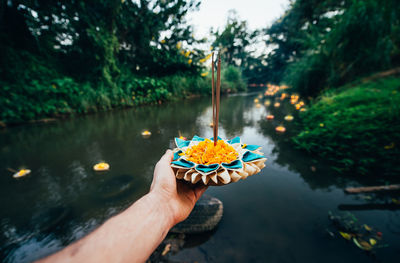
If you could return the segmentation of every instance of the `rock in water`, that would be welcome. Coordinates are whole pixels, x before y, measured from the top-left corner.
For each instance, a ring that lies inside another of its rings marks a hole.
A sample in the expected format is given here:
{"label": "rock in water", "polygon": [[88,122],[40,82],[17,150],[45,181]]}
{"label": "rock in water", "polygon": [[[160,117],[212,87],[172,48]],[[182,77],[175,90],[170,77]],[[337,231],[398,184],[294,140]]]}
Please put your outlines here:
{"label": "rock in water", "polygon": [[221,219],[223,214],[223,206],[222,202],[218,199],[207,195],[203,195],[196,204],[193,210],[187,219],[173,227],[169,232],[176,233],[184,233],[186,234],[199,233],[213,230],[217,225]]}

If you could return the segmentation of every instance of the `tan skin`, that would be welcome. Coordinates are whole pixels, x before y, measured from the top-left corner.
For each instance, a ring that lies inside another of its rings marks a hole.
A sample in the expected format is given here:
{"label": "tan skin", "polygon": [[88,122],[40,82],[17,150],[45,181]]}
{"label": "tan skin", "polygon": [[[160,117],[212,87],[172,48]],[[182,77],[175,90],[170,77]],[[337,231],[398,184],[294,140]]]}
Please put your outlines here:
{"label": "tan skin", "polygon": [[181,181],[177,181],[170,165],[173,155],[171,150],[167,150],[155,167],[153,178],[149,193],[144,196],[133,204],[127,209],[119,214],[111,218],[93,232],[87,236],[70,245],[62,250],[39,261],[40,262],[145,262],[165,237],[169,230],[176,224],[186,219],[192,210],[195,204],[207,188],[206,186],[194,186]]}

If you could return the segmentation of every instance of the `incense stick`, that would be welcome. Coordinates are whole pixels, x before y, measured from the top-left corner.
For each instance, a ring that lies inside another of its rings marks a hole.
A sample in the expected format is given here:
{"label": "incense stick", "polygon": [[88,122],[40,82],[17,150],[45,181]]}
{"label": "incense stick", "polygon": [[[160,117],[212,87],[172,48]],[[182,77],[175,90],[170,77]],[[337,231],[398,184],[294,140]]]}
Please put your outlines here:
{"label": "incense stick", "polygon": [[220,99],[220,93],[221,75],[220,77],[221,69],[221,64],[220,53],[218,53],[217,77],[216,94],[216,115],[215,132],[214,143],[215,147],[217,145],[218,135],[218,127],[219,117]]}
{"label": "incense stick", "polygon": [[214,65],[214,52],[212,52],[212,58],[211,62],[212,72],[212,102],[213,120],[212,122],[213,126],[213,135],[214,141],[215,143],[216,135],[216,128],[215,130],[216,124],[215,125],[216,120],[215,117],[216,113],[215,96],[215,87],[214,70],[215,72]]}

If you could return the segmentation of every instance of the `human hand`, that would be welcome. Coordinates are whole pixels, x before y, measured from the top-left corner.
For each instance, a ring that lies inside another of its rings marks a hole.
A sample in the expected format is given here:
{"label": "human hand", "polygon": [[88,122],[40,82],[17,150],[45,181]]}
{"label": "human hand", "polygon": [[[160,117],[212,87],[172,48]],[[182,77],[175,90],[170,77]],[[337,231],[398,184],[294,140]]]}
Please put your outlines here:
{"label": "human hand", "polygon": [[157,195],[167,207],[169,211],[168,212],[172,214],[172,226],[182,221],[187,218],[194,207],[195,204],[208,187],[204,185],[192,185],[181,180],[177,180],[170,165],[173,158],[173,154],[171,150],[167,150],[165,154],[161,158],[156,165],[150,190],[150,194]]}

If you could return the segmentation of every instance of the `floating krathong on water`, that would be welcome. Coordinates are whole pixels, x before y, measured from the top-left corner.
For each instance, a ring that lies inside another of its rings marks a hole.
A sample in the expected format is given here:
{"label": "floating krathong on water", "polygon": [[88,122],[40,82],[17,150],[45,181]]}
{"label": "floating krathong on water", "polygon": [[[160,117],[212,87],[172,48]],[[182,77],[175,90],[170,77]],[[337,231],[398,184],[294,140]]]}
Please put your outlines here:
{"label": "floating krathong on water", "polygon": [[274,119],[274,115],[267,115],[266,118],[268,120],[273,120]]}
{"label": "floating krathong on water", "polygon": [[256,145],[247,145],[242,143],[239,137],[229,140],[222,140],[219,136],[216,147],[212,138],[208,139],[197,136],[193,136],[192,140],[185,141],[175,137],[176,147],[173,151],[174,155],[171,165],[175,174],[177,179],[185,180],[194,184],[200,182],[206,185],[211,185],[218,186],[228,184],[246,178],[259,172],[265,167],[266,158],[260,151],[261,147]]}
{"label": "floating krathong on water", "polygon": [[274,129],[278,132],[283,133],[286,131],[286,128],[283,126],[278,126]]}
{"label": "floating krathong on water", "polygon": [[18,171],[19,172],[14,173],[13,177],[16,178],[22,177],[27,175],[31,173],[31,170],[29,169],[22,169]]}
{"label": "floating krathong on water", "polygon": [[93,170],[98,171],[105,171],[109,170],[110,166],[108,163],[102,162],[100,163],[99,163],[93,166]]}
{"label": "floating krathong on water", "polygon": [[145,138],[149,138],[151,136],[151,132],[147,130],[142,132],[142,136]]}
{"label": "floating krathong on water", "polygon": [[283,118],[287,121],[291,121],[295,118],[291,115],[288,115]]}

